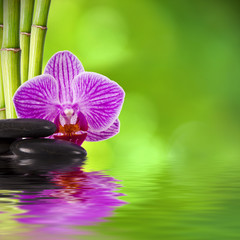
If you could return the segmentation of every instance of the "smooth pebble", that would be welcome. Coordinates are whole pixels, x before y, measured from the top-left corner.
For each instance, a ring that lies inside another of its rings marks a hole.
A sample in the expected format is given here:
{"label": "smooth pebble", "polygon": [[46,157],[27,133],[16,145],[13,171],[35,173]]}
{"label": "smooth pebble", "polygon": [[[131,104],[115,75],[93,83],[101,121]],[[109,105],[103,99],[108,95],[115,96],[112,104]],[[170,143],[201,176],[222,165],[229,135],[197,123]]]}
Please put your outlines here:
{"label": "smooth pebble", "polygon": [[34,138],[41,137],[46,137],[51,135],[56,132],[57,128],[55,124],[50,121],[41,119],[3,119],[5,120],[0,120],[0,138],[17,138],[30,137]]}
{"label": "smooth pebble", "polygon": [[16,140],[14,139],[4,139],[0,138],[0,154],[2,154],[8,151],[9,151],[10,147],[10,144]]}
{"label": "smooth pebble", "polygon": [[59,170],[68,170],[74,167],[80,166],[85,161],[87,153],[85,149],[73,143],[61,140],[45,139],[26,139],[16,141],[12,144],[10,148],[12,152],[15,156],[12,161],[12,166],[22,172],[43,172]]}

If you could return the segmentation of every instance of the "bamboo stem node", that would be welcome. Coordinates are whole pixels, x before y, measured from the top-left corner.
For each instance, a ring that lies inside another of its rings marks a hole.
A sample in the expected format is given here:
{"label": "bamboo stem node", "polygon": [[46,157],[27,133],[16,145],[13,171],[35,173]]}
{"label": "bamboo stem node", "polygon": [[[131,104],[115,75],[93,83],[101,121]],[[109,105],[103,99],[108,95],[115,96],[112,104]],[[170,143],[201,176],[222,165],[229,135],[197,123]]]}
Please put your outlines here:
{"label": "bamboo stem node", "polygon": [[29,65],[28,78],[29,79],[42,74],[42,66],[43,58],[44,46],[47,29],[47,22],[48,16],[51,0],[35,0],[33,18],[31,30],[30,47]]}
{"label": "bamboo stem node", "polygon": [[21,77],[20,66],[21,55],[19,30],[20,26],[20,0],[3,0],[3,39],[1,53],[1,61],[2,69],[3,85],[5,102],[5,106],[0,106],[2,108],[6,107],[6,118],[17,118],[17,117],[13,101],[13,97],[16,91],[19,87],[21,82],[20,77]]}
{"label": "bamboo stem node", "polygon": [[21,35],[24,35],[31,36],[31,33],[25,32],[20,32]]}
{"label": "bamboo stem node", "polygon": [[2,48],[0,51],[11,51],[17,53],[15,52],[20,52],[21,50],[21,48]]}
{"label": "bamboo stem node", "polygon": [[39,28],[43,30],[47,30],[47,27],[45,26],[36,25],[32,25],[32,27],[34,27]]}

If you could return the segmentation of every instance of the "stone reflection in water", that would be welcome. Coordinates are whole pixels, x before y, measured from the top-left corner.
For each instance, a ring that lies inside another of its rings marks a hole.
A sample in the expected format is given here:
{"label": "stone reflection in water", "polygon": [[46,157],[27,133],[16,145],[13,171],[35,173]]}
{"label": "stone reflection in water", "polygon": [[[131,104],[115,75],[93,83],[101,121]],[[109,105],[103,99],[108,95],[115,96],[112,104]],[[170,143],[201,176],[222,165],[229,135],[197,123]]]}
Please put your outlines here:
{"label": "stone reflection in water", "polygon": [[[115,192],[120,186],[117,180],[101,172],[84,172],[79,165],[83,164],[86,154],[70,155],[64,159],[59,157],[51,158],[38,155],[31,155],[31,158],[23,158],[10,152],[0,156],[0,200],[4,205],[4,211],[0,213],[0,219],[6,219],[5,215],[11,220],[6,229],[11,229],[11,232],[5,230],[6,234],[13,234],[13,232],[21,233],[32,238],[32,234],[36,234],[35,231],[39,232],[39,224],[41,224],[40,232],[48,234],[53,231],[55,235],[60,233],[79,234],[83,233],[79,231],[73,231],[72,226],[80,226],[93,225],[104,220],[104,218],[111,216],[115,208],[126,203],[119,199],[123,194]],[[7,210],[9,205],[14,206],[14,213]],[[14,225],[23,227],[14,228]]]}
{"label": "stone reflection in water", "polygon": [[[16,205],[23,212],[14,216],[17,222],[24,224],[25,228],[33,227],[36,224],[41,224],[41,232],[50,233],[48,232],[72,234],[81,234],[82,232],[71,229],[70,226],[82,226],[93,225],[99,222],[105,221],[104,218],[109,217],[113,214],[114,209],[127,203],[117,198],[125,194],[115,192],[120,186],[114,178],[106,175],[102,172],[85,172],[80,168],[76,168],[74,171],[61,173],[55,172],[48,176],[36,176],[32,175],[26,176],[8,173],[5,177],[1,174],[4,184],[0,187],[3,189],[18,190],[18,193],[14,195],[17,200]],[[34,234],[31,230],[27,235]],[[23,190],[19,192],[20,188]]]}
{"label": "stone reflection in water", "polygon": [[12,168],[7,167],[1,159],[0,164],[0,235],[0,239],[6,239],[6,237],[10,235],[14,235],[26,232],[27,228],[21,222],[16,219],[18,215],[21,216],[21,214],[27,214],[27,210],[23,209],[19,207],[22,203],[19,197],[20,194],[36,194],[36,198],[39,191],[42,191],[42,189],[46,189],[57,188],[49,180],[47,177],[39,176],[35,175],[27,176],[27,177],[22,175],[16,174]]}

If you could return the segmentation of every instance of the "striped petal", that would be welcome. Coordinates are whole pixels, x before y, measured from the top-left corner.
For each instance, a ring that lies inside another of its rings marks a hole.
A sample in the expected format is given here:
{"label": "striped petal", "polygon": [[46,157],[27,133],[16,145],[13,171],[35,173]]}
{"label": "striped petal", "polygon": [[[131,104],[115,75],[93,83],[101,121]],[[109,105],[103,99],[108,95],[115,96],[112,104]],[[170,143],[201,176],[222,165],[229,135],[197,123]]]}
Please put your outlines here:
{"label": "striped petal", "polygon": [[119,133],[120,129],[120,123],[118,119],[106,130],[100,132],[88,131],[86,139],[86,141],[94,142],[99,141],[105,140],[110,138],[114,136]]}
{"label": "striped petal", "polygon": [[72,90],[71,83],[74,78],[82,72],[84,72],[84,69],[81,63],[75,55],[68,51],[63,51],[55,54],[48,62],[45,69],[45,74],[49,74],[54,77],[57,81],[59,86],[59,98],[61,103],[67,103],[72,102],[73,97],[72,96]]}
{"label": "striped petal", "polygon": [[60,105],[58,95],[58,87],[56,81],[52,76],[48,75],[40,75],[24,83],[16,92],[13,99],[15,106],[16,112],[18,117],[23,118],[38,118],[53,121],[60,111]]}
{"label": "striped petal", "polygon": [[124,99],[125,94],[123,89],[115,82],[102,75],[96,73],[84,72],[79,75],[74,79],[72,84],[73,92],[73,103],[78,105],[79,111],[83,113],[88,123],[89,129],[91,131],[103,131],[110,127],[115,121],[118,117],[121,110]]}

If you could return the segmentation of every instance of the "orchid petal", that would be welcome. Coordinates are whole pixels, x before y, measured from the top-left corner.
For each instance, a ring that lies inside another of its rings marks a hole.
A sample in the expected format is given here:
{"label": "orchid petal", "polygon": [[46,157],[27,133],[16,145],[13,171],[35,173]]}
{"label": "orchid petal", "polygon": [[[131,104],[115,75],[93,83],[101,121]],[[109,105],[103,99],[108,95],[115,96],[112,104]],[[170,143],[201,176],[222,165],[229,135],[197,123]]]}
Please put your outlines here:
{"label": "orchid petal", "polygon": [[45,68],[45,74],[49,74],[54,77],[57,81],[59,86],[59,98],[61,103],[70,102],[72,102],[72,90],[71,83],[74,78],[82,72],[84,72],[84,69],[81,63],[75,55],[68,51],[63,51],[55,54],[48,62]]}
{"label": "orchid petal", "polygon": [[40,75],[26,82],[22,85],[20,87],[16,92],[13,99],[15,105],[17,116],[21,118],[35,118],[44,119],[48,120],[53,121],[58,114],[60,110],[59,108],[58,89],[57,83],[53,77],[49,75]]}
{"label": "orchid petal", "polygon": [[88,123],[89,129],[91,131],[101,131],[105,130],[111,126],[118,117],[121,110],[124,99],[125,94],[123,89],[115,82],[102,75],[96,73],[84,72],[79,75],[74,79],[72,83],[73,93],[73,103],[77,104],[79,109],[84,115]]}
{"label": "orchid petal", "polygon": [[110,138],[114,136],[119,133],[120,129],[120,123],[118,119],[108,128],[109,129],[100,132],[88,131],[86,139],[86,141],[94,142],[99,141],[105,140]]}

